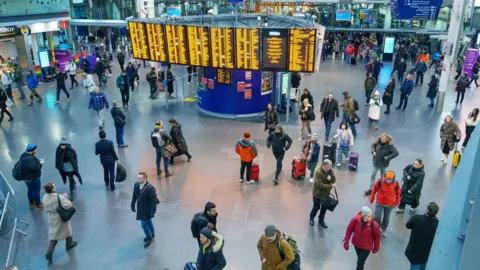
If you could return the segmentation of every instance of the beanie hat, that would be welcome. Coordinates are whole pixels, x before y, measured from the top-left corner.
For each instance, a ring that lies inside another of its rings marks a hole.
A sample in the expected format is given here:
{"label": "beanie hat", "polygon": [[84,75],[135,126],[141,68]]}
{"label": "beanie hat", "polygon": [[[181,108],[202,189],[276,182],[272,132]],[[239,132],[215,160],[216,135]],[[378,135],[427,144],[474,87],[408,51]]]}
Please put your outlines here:
{"label": "beanie hat", "polygon": [[26,150],[27,152],[31,152],[37,149],[37,146],[34,144],[31,143],[26,146]]}
{"label": "beanie hat", "polygon": [[376,90],[374,94],[375,95],[380,96],[380,94],[378,90]]}
{"label": "beanie hat", "polygon": [[275,236],[276,231],[277,233],[277,228],[273,225],[269,225],[265,228],[264,232],[267,237],[271,237]]}
{"label": "beanie hat", "polygon": [[329,159],[325,159],[322,163],[322,166],[329,166],[330,165],[331,167],[332,163]]}
{"label": "beanie hat", "polygon": [[369,207],[365,206],[364,205],[361,209],[362,216],[364,216],[369,215],[373,213],[371,209]]}
{"label": "beanie hat", "polygon": [[395,173],[392,171],[387,171],[385,174],[385,179],[388,180],[394,180],[395,178]]}
{"label": "beanie hat", "polygon": [[68,144],[67,139],[66,137],[62,137],[59,144],[62,145],[67,145]]}
{"label": "beanie hat", "polygon": [[250,139],[251,136],[249,132],[245,132],[244,134],[244,138],[246,139]]}
{"label": "beanie hat", "polygon": [[200,234],[209,239],[212,239],[213,238],[213,234],[211,229],[207,227],[205,227],[200,230]]}
{"label": "beanie hat", "polygon": [[210,210],[217,207],[216,206],[213,202],[207,202],[204,209],[205,212]]}

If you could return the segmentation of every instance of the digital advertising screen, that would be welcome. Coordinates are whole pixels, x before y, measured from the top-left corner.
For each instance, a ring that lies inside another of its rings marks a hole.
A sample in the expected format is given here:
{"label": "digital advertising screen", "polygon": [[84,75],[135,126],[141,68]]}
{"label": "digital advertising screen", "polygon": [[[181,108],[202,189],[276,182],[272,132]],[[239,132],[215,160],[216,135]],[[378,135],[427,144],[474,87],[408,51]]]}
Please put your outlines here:
{"label": "digital advertising screen", "polygon": [[188,50],[188,43],[186,33],[186,26],[182,25],[168,25],[167,23],[166,28],[166,37],[168,52],[168,62],[172,64],[189,65]]}
{"label": "digital advertising screen", "polygon": [[337,10],[336,13],[336,21],[351,21],[352,15],[351,11],[349,10]]}
{"label": "digital advertising screen", "polygon": [[394,50],[395,42],[395,38],[393,37],[386,37],[385,39],[383,53],[392,54],[393,54]]}
{"label": "digital advertising screen", "polygon": [[218,68],[222,68],[235,69],[234,52],[233,48],[234,44],[234,29],[230,27],[226,28],[218,27],[210,27],[210,43],[211,53],[212,67]]}
{"label": "digital advertising screen", "polygon": [[209,32],[209,28],[205,26],[187,26],[187,33],[188,37],[190,65],[195,66],[199,66],[206,67],[210,66],[210,61]]}
{"label": "digital advertising screen", "polygon": [[144,59],[146,60],[150,60],[149,57],[148,42],[145,30],[145,24],[141,22],[128,22],[129,29],[129,33],[132,46],[132,53],[134,58]]}
{"label": "digital advertising screen", "polygon": [[290,29],[289,44],[289,65],[288,70],[292,72],[314,72],[315,62],[315,57],[316,43],[317,33],[316,29]]}
{"label": "digital advertising screen", "polygon": [[288,36],[289,32],[288,29],[269,29],[265,28],[262,32],[262,64],[263,70],[280,71],[287,71],[288,49]]}
{"label": "digital advertising screen", "polygon": [[235,48],[236,56],[236,69],[253,70],[260,70],[260,33],[260,29],[256,28],[235,28],[235,40],[236,44]]}
{"label": "digital advertising screen", "polygon": [[146,23],[146,27],[148,40],[150,60],[154,61],[161,62],[167,62],[167,54],[165,44],[165,25],[160,24],[156,24]]}

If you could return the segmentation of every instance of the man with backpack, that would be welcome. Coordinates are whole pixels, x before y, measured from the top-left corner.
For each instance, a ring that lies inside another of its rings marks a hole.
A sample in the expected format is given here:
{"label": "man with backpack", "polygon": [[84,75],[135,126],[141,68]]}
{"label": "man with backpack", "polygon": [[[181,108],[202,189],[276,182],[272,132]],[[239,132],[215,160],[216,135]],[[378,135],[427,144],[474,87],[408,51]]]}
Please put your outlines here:
{"label": "man with backpack", "polygon": [[356,111],[358,111],[359,107],[358,103],[351,95],[348,91],[344,91],[343,93],[344,97],[344,103],[339,106],[343,107],[343,120],[347,123],[348,123],[351,129],[353,136],[355,137],[357,136],[355,124],[359,122],[360,118],[356,115]]}
{"label": "man with backpack", "polygon": [[173,174],[168,171],[169,161],[169,156],[164,154],[164,149],[165,145],[166,145],[172,141],[171,137],[163,131],[163,122],[159,120],[155,122],[155,127],[151,134],[151,139],[152,145],[156,151],[156,163],[157,175],[160,175],[162,171],[161,172],[160,165],[163,158],[165,173],[165,177],[169,177]]}
{"label": "man with backpack", "polygon": [[262,265],[262,270],[293,270],[300,269],[300,262],[295,240],[289,236],[287,237],[283,234],[273,225],[268,225],[265,229],[257,243],[257,247]]}
{"label": "man with backpack", "polygon": [[370,195],[370,203],[374,202],[376,197],[376,202],[374,219],[380,226],[382,232],[382,236],[385,237],[387,236],[387,228],[389,223],[389,219],[391,212],[393,208],[397,207],[400,202],[400,185],[395,179],[395,173],[392,171],[387,171],[382,177],[377,180],[374,186]]}
{"label": "man with backpack", "polygon": [[207,202],[204,208],[203,212],[196,213],[193,218],[191,224],[191,230],[193,238],[196,238],[199,245],[201,248],[200,232],[203,228],[207,227],[216,232],[218,231],[216,226],[218,213],[216,211],[216,205],[212,202]]}
{"label": "man with backpack", "polygon": [[19,161],[15,165],[12,171],[13,178],[19,181],[25,181],[28,191],[29,207],[32,208],[42,209],[45,207],[41,202],[40,195],[41,185],[41,181],[40,179],[42,166],[45,160],[43,159],[39,159],[35,156],[37,152],[37,146],[31,143],[27,145],[26,150],[20,157]]}
{"label": "man with backpack", "polygon": [[112,103],[113,107],[111,111],[112,119],[113,117],[116,132],[116,136],[117,144],[119,148],[124,148],[128,147],[128,145],[124,143],[124,127],[126,124],[126,116],[120,107],[118,103],[118,101],[115,101]]}

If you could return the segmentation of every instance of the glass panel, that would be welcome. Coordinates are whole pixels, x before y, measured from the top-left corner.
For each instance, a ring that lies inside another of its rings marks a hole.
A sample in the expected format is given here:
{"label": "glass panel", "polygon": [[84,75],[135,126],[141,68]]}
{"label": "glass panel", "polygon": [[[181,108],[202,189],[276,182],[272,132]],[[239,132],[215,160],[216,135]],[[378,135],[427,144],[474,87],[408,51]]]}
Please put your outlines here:
{"label": "glass panel", "polygon": [[70,0],[58,0],[54,1],[42,0],[2,0],[0,3],[0,17],[9,16],[18,16],[38,14],[44,14],[64,12],[68,12],[70,9]]}

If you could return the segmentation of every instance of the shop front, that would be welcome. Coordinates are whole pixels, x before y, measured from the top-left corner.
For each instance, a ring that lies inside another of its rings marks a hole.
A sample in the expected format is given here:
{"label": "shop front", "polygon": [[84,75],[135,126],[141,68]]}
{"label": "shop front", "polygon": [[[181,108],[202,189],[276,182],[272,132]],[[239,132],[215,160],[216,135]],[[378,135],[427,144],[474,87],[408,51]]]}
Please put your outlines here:
{"label": "shop front", "polygon": [[15,40],[16,33],[18,32],[16,26],[5,26],[0,28],[0,64],[2,67],[6,66],[10,66],[13,64],[11,60],[12,58],[14,59],[18,58],[18,53]]}

